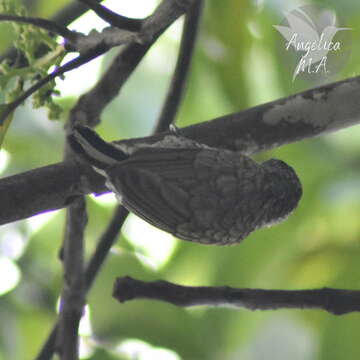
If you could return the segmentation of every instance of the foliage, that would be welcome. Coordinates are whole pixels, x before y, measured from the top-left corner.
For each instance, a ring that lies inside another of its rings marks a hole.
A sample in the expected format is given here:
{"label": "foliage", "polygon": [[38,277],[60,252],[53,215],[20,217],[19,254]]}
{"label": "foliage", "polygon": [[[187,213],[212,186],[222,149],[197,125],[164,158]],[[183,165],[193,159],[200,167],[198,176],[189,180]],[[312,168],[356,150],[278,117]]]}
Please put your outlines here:
{"label": "foliage", "polygon": [[[35,26],[16,22],[10,22],[16,37],[13,44],[17,52],[17,58],[14,63],[4,60],[0,65],[0,89],[2,90],[5,103],[10,103],[18,98],[22,93],[28,84],[32,84],[47,75],[48,71],[54,66],[59,66],[65,54],[63,47],[57,43],[55,38],[50,36],[48,32],[41,29]],[[62,109],[53,99],[52,95],[59,95],[59,93],[55,88],[55,80],[48,83],[33,95],[33,108],[39,108],[45,106],[49,110],[48,115],[49,119],[59,119]],[[27,11],[18,1],[6,0],[0,1],[0,13],[12,15],[27,16]],[[12,117],[11,114],[5,123],[0,125],[0,146]],[[22,67],[18,67],[19,61],[24,61],[29,65]],[[6,105],[2,103],[2,108],[5,109]]]}

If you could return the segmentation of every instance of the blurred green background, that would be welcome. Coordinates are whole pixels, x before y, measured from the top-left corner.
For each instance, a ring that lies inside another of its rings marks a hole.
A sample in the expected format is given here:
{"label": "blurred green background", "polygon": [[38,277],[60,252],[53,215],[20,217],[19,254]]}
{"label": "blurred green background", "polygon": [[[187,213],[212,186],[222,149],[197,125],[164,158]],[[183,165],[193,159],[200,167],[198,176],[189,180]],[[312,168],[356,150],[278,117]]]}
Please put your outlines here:
{"label": "blurred green background", "polygon": [[[88,297],[88,308],[81,327],[82,341],[82,358],[94,359],[229,360],[291,359],[318,360],[360,359],[360,315],[355,313],[338,317],[320,311],[285,310],[261,312],[223,308],[204,308],[184,309],[154,301],[135,301],[120,305],[111,296],[114,277],[128,275],[145,280],[163,279],[186,285],[207,285],[275,289],[301,289],[321,287],[359,289],[360,271],[360,161],[360,127],[353,127],[333,134],[290,145],[256,156],[259,161],[274,156],[285,161],[296,169],[304,188],[304,195],[297,210],[287,221],[272,228],[256,231],[238,246],[226,247],[207,246],[180,241],[149,226],[134,216],[129,217],[123,231]],[[321,84],[358,75],[360,68],[360,3],[356,0],[307,2],[331,9],[341,18],[342,24],[352,28],[351,56],[343,69],[333,77],[314,81],[299,78],[292,82],[294,58],[283,56],[284,40],[273,26],[283,22],[283,12],[304,4],[296,1],[267,0],[261,1],[207,0],[186,95],[177,119],[179,127],[207,120],[308,89]],[[0,231],[0,359],[33,359],[56,319],[56,307],[62,282],[61,264],[57,257],[63,234],[64,210],[1,226]],[[44,109],[34,111],[28,103],[17,110],[0,154],[0,174],[6,176],[60,161],[62,157],[63,129],[66,113],[109,63],[116,52],[112,51],[108,56],[84,69],[74,71],[58,82],[63,95],[58,100],[66,110],[61,121],[49,121]],[[161,37],[123,89],[121,94],[104,112],[98,131],[104,138],[111,140],[150,134],[161,107],[176,58],[182,21],[180,20]],[[87,197],[90,219],[86,235],[87,256],[91,255],[98,237],[110,219],[115,202],[112,194],[100,197]],[[148,0],[108,2],[110,8],[130,16],[143,16],[149,14],[157,2]],[[34,16],[49,17],[69,1],[26,0],[26,4]],[[0,52],[4,51],[11,43],[13,35],[8,25],[0,23]],[[93,15],[73,24],[71,28],[88,32],[97,20]]]}

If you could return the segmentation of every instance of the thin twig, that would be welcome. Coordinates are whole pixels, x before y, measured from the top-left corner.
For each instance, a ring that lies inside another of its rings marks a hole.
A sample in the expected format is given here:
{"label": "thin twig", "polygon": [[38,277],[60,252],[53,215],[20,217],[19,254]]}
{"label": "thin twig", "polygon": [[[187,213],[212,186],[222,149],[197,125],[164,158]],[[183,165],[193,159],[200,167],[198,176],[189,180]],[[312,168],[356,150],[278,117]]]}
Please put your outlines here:
{"label": "thin twig", "polygon": [[185,1],[163,0],[151,16],[145,19],[141,30],[141,34],[148,34],[149,38],[143,44],[133,43],[126,45],[117,55],[105,73],[93,88],[81,97],[77,105],[73,110],[75,112],[80,112],[83,117],[88,119],[90,126],[94,126],[99,123],[101,114],[106,106],[118,95],[122,87],[150,48],[162,33],[177,19],[185,12],[186,7],[180,5],[184,3],[188,4],[189,8],[194,1]]}
{"label": "thin twig", "polygon": [[59,327],[57,334],[57,349],[62,360],[78,360],[78,327],[82,314],[85,301],[84,272],[83,274],[84,233],[87,222],[86,205],[83,197],[80,197],[71,204],[67,210],[66,231],[63,250],[64,278],[64,285],[61,299]]}
{"label": "thin twig", "polygon": [[99,47],[87,53],[79,56],[71,60],[65,64],[59,67],[51,73],[38,81],[33,85],[25,91],[16,99],[12,103],[6,104],[6,108],[0,113],[0,127],[8,116],[21,104],[35,92],[48,83],[57,77],[67,72],[77,68],[85,64],[99,56],[105,53],[108,49],[105,47]]}
{"label": "thin twig", "polygon": [[50,20],[34,17],[28,17],[13,15],[4,14],[0,14],[0,21],[6,21],[19,22],[33,25],[38,27],[49,31],[53,33],[61,36],[71,42],[77,40],[78,34],[68,29],[64,26],[56,23],[56,22]]}
{"label": "thin twig", "polygon": [[[111,80],[107,79],[108,81],[107,87],[113,83],[117,84],[114,96],[117,94],[124,82],[135,68],[143,56],[161,33],[181,15],[185,12],[185,7],[172,0],[163,0],[152,15],[146,18],[140,40],[146,44],[140,45],[131,41],[132,37],[127,36],[127,41],[132,42],[121,54],[120,59],[124,66],[122,68],[124,77],[116,78],[111,74]],[[50,81],[58,76],[76,68],[82,65],[98,56],[103,54],[110,49],[110,47],[119,45],[124,35],[119,29],[120,33],[114,36],[113,32],[109,31],[101,34],[96,33],[85,36],[75,44],[75,48],[80,51],[80,55],[75,59],[62,66],[33,85],[14,101],[5,108],[0,115],[0,127],[8,116],[26,99],[37,90]],[[91,126],[98,122],[97,115],[103,110],[104,106],[96,106],[100,109],[88,118],[97,119],[91,122],[83,121]],[[95,95],[91,100],[92,103],[101,103],[93,100],[98,98]],[[183,0],[190,6],[192,2]],[[109,68],[108,75],[112,72]],[[80,106],[76,107],[81,111]],[[82,54],[82,50],[87,49]],[[113,81],[114,77],[118,81]],[[100,98],[104,98],[103,94]],[[108,99],[108,95],[104,96]]]}
{"label": "thin twig", "polygon": [[[66,5],[54,15],[51,19],[56,22],[65,26],[67,26],[77,19],[81,16],[88,11],[88,7],[83,5],[77,0],[73,0],[72,2],[67,5]],[[95,0],[95,1],[100,3],[105,0]]]}
{"label": "thin twig", "polygon": [[197,36],[203,5],[203,0],[199,0],[193,4],[193,5],[186,14],[183,29],[180,47],[176,65],[169,89],[164,103],[154,132],[157,133],[166,129],[165,125],[173,123],[184,93],[194,48]]}
{"label": "thin twig", "polygon": [[86,290],[88,291],[91,287],[102,265],[112,246],[116,240],[120,232],[122,226],[128,214],[128,210],[120,205],[116,208],[111,220],[106,229],[98,241],[98,245],[92,257],[87,266],[85,277]]}
{"label": "thin twig", "polygon": [[187,307],[203,305],[212,306],[230,306],[244,308],[251,310],[271,310],[292,308],[299,309],[319,309],[327,311],[335,315],[342,315],[347,313],[360,311],[360,291],[339,289],[326,288],[309,290],[278,290],[246,289],[227,287],[196,287],[182,286],[164,281],[145,282],[128,277],[121,277],[116,280],[114,287],[113,296],[121,302],[137,299],[153,299],[168,302],[177,306]]}
{"label": "thin twig", "polygon": [[36,357],[35,360],[50,360],[52,357],[54,353],[56,342],[58,326],[57,322],[54,327],[52,329],[46,341],[43,345],[40,351]]}
{"label": "thin twig", "polygon": [[[93,255],[86,268],[84,279],[85,284],[84,295],[89,291],[94,281],[112,246],[118,237],[122,226],[129,212],[122,206],[120,204],[116,209],[110,222],[98,241],[98,245]],[[56,323],[39,353],[36,360],[50,360],[54,352],[56,342],[58,322]]]}
{"label": "thin twig", "polygon": [[[65,6],[60,10],[53,16],[52,16],[50,20],[56,23],[65,27],[72,23],[75,20],[88,11],[88,7],[81,4],[78,0],[74,0],[73,2]],[[0,57],[0,63],[5,59],[10,63],[8,64],[13,64],[18,53],[16,48],[10,46]],[[28,64],[23,61],[19,64],[17,64],[17,67],[27,66]],[[40,57],[44,55],[44,51],[39,51],[38,56]],[[95,0],[100,2],[104,0]]]}
{"label": "thin twig", "polygon": [[136,32],[140,30],[142,25],[143,21],[142,19],[135,19],[126,17],[116,13],[103,6],[94,0],[78,0],[87,5],[91,9],[102,19],[111,25],[121,29],[125,29],[127,30]]}

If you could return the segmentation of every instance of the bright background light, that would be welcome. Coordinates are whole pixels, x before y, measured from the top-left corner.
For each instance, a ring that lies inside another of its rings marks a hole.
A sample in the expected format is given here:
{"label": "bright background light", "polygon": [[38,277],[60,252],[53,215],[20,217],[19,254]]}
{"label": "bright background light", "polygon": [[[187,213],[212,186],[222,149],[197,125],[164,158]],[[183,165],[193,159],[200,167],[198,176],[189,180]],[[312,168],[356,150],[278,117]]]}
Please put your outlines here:
{"label": "bright background light", "polygon": [[5,170],[9,163],[10,159],[10,155],[6,150],[2,149],[0,149],[0,174]]}
{"label": "bright background light", "polygon": [[163,267],[170,259],[176,248],[177,240],[172,235],[157,228],[149,224],[135,215],[130,214],[125,223],[122,230],[124,234],[128,239],[130,243],[134,245],[135,249],[135,254],[138,258],[138,260],[148,267],[155,271]]}
{"label": "bright background light", "polygon": [[[99,57],[73,71],[68,72],[65,76],[65,80],[57,79],[57,89],[61,91],[61,96],[78,96],[93,86],[99,76],[103,58]],[[165,41],[153,46],[154,50],[144,60],[145,64],[161,72],[169,70],[168,57],[166,53],[169,49],[166,45],[166,41],[177,41],[181,30],[181,21],[176,21],[171,27],[163,36]],[[137,18],[141,18],[150,15],[153,11],[158,3],[156,0],[142,0],[126,1],[108,0],[101,3],[113,11],[126,16]],[[100,31],[109,24],[102,20],[94,13],[90,10],[70,25],[70,29],[78,31],[87,34],[92,28]],[[77,54],[69,54],[64,59],[63,63],[68,61],[77,56]]]}
{"label": "bright background light", "polygon": [[21,277],[21,273],[17,265],[10,259],[6,257],[0,257],[0,274],[2,274],[0,284],[0,295],[2,295],[10,291],[16,287],[19,282]]}
{"label": "bright background light", "polygon": [[146,360],[182,360],[175,352],[168,349],[154,347],[148,343],[141,340],[135,339],[127,339],[121,343],[117,346],[115,352],[118,354],[127,356],[129,359]]}

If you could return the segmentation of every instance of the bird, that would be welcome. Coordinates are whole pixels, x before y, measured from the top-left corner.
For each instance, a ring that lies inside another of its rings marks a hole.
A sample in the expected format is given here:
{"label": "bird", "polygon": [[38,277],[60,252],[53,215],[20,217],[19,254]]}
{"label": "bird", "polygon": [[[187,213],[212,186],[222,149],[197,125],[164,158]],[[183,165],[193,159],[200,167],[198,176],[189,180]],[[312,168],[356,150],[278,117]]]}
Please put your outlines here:
{"label": "bird", "polygon": [[189,139],[178,133],[172,133],[156,143],[149,145],[144,144],[130,154],[118,145],[106,142],[88,127],[76,126],[68,137],[69,144],[76,154],[106,178],[106,186],[117,195],[120,202],[129,210],[151,224],[183,240],[210,245],[222,245],[237,244],[256,229],[272,225],[285,219],[296,207],[302,195],[302,187],[300,181],[293,168],[281,160],[271,159],[259,164],[249,157],[237,152],[208,146]]}

